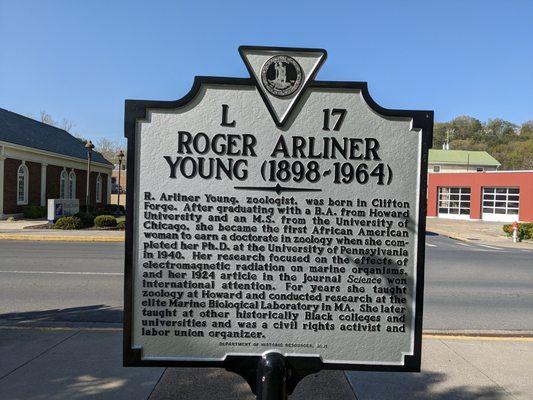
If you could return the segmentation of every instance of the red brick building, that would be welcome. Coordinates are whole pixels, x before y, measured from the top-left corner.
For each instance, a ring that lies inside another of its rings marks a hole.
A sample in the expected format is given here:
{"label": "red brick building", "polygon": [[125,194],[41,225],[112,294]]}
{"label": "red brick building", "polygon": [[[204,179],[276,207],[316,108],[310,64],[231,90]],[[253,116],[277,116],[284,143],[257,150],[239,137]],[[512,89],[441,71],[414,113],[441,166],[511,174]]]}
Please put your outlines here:
{"label": "red brick building", "polygon": [[[83,143],[64,130],[57,128],[0,108],[0,218],[21,214],[26,205],[46,205],[49,198],[78,198],[81,206],[85,204],[87,171],[87,153]],[[90,205],[108,204],[111,191],[111,173],[114,166],[93,150],[92,156],[90,182]]]}
{"label": "red brick building", "polygon": [[457,219],[479,219],[493,221],[510,222],[514,221],[533,222],[533,171],[493,171],[489,172],[441,173],[428,173],[428,196],[427,213],[428,217],[452,218]]}

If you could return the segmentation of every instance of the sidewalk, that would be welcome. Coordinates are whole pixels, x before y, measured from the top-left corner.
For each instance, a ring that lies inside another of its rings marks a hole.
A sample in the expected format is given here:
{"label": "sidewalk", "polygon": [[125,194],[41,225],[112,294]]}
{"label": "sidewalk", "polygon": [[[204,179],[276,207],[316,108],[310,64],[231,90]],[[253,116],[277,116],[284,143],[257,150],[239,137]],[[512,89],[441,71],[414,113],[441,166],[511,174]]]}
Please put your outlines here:
{"label": "sidewalk", "polygon": [[20,230],[40,225],[47,223],[47,220],[43,219],[36,220],[34,219],[32,220],[11,220],[13,221],[5,220],[0,220],[0,231],[7,230]]}
{"label": "sidewalk", "polygon": [[[250,400],[254,399],[247,385],[242,378],[220,369],[123,368],[121,364],[122,338],[121,329],[60,329],[0,327],[0,398],[4,400],[70,399],[193,400],[207,399],[228,400]],[[533,338],[452,338],[432,335],[423,337],[423,372],[419,374],[409,373],[386,373],[352,372],[325,371],[308,377],[300,383],[291,399],[379,400],[426,399],[450,400],[461,399],[466,400],[481,399],[492,400],[515,399],[524,400],[533,398]],[[348,380],[354,386],[354,394]]]}
{"label": "sidewalk", "polygon": [[[235,374],[216,368],[202,369],[122,368],[122,331],[118,329],[69,329],[17,328],[0,326],[0,400],[35,400],[46,399],[69,400],[73,399],[134,400],[251,400],[255,399],[244,379]],[[344,373],[336,371],[325,371],[308,377],[297,388],[291,400],[319,399],[356,400]]]}
{"label": "sidewalk", "polygon": [[459,220],[439,218],[427,218],[426,227],[426,231],[464,241],[470,241],[478,243],[491,244],[499,246],[512,248],[533,249],[533,241],[525,241],[517,243],[513,243],[511,238],[506,236],[501,227],[506,223],[498,222],[464,220]]}
{"label": "sidewalk", "polygon": [[481,339],[431,336],[423,339],[422,372],[418,374],[408,373],[388,373],[354,372],[346,373],[359,400],[424,400],[428,399],[439,400],[502,400],[506,399],[523,400],[533,399],[533,338],[487,338]]}

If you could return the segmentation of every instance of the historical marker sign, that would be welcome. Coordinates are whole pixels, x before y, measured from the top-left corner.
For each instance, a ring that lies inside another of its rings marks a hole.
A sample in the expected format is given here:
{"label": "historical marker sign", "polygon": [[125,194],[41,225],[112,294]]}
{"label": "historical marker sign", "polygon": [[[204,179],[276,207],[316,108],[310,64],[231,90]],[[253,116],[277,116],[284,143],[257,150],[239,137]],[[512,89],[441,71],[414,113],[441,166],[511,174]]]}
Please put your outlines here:
{"label": "historical marker sign", "polygon": [[197,77],[189,94],[179,101],[127,101],[125,130],[128,141],[128,173],[124,365],[223,366],[226,359],[261,355],[272,350],[288,357],[317,360],[323,368],[416,371],[420,367],[427,152],[432,133],[433,112],[383,109],[372,100],[364,82],[317,82],[314,77],[327,55],[322,49],[240,47],[240,53],[250,73],[250,79]]}

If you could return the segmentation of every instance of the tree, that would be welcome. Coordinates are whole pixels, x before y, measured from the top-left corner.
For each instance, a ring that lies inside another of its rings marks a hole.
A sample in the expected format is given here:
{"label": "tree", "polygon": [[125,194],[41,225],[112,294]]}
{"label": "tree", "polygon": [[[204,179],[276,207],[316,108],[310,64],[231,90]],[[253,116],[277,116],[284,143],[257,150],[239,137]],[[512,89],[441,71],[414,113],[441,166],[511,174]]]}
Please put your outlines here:
{"label": "tree", "polygon": [[[106,138],[100,138],[96,143],[95,149],[105,158],[110,162],[114,164],[118,164],[118,160],[116,154],[119,150],[123,150],[126,155],[126,151],[124,148],[124,144],[119,140],[110,140]],[[126,163],[126,157],[122,160],[123,165],[127,164]]]}
{"label": "tree", "polygon": [[67,118],[63,118],[59,123],[53,119],[53,117],[45,111],[41,111],[40,114],[40,120],[44,123],[64,130],[70,133],[75,125],[75,123]]}
{"label": "tree", "polygon": [[498,118],[489,120],[485,123],[468,116],[461,116],[447,122],[435,123],[433,147],[439,149],[445,141],[448,133],[450,138],[450,149],[459,150],[486,151],[501,163],[504,170],[515,169],[533,169],[533,120],[523,123],[520,127],[508,121]]}
{"label": "tree", "polygon": [[64,117],[59,125],[60,128],[70,133],[75,125],[71,120],[65,118]]}
{"label": "tree", "polygon": [[49,114],[42,110],[40,113],[40,118],[41,122],[52,126],[57,126],[56,122],[55,121],[50,114]]}
{"label": "tree", "polygon": [[494,119],[489,119],[485,125],[485,129],[484,130],[485,134],[492,135],[498,137],[508,136],[515,135],[517,132],[518,126],[508,121],[501,119],[498,118]]}
{"label": "tree", "polygon": [[482,132],[482,125],[480,121],[472,117],[463,115],[455,118],[450,122],[450,127],[454,133],[454,139],[464,139],[473,138],[479,136]]}
{"label": "tree", "polygon": [[521,128],[520,129],[520,133],[519,133],[521,138],[533,138],[533,119],[522,124]]}
{"label": "tree", "polygon": [[463,115],[455,118],[449,122],[439,123],[435,123],[434,130],[434,140],[433,142],[434,148],[441,148],[449,135],[450,141],[459,140],[477,139],[483,134],[483,125],[479,120],[472,117]]}
{"label": "tree", "polygon": [[[113,164],[118,164],[118,160],[116,154],[119,150],[123,150],[126,155],[125,144],[120,140],[112,140],[105,138],[100,138],[96,143],[95,148],[104,158]],[[63,118],[59,123],[49,114],[43,110],[40,113],[40,119],[43,123],[60,128],[70,133],[84,144],[89,140],[77,132],[71,132],[75,126],[75,123],[67,118]],[[125,156],[121,163],[125,166],[127,157]]]}

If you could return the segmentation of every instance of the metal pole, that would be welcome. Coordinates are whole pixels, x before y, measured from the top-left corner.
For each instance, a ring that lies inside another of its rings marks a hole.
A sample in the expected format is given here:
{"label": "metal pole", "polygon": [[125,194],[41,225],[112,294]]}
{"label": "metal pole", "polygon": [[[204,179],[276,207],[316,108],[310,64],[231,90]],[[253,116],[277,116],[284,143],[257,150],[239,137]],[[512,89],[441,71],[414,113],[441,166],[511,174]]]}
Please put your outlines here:
{"label": "metal pole", "polygon": [[280,353],[272,352],[262,356],[258,364],[257,371],[257,384],[256,388],[257,394],[257,400],[288,400],[287,383],[288,368],[284,357]]}
{"label": "metal pole", "polygon": [[89,212],[90,192],[90,176],[91,156],[91,152],[89,149],[88,154],[87,174],[86,191],[86,210],[87,214]]}
{"label": "metal pole", "polygon": [[119,158],[119,164],[118,181],[118,204],[120,207],[120,203],[121,185],[120,187],[121,181],[121,166],[122,160],[123,159]]}

